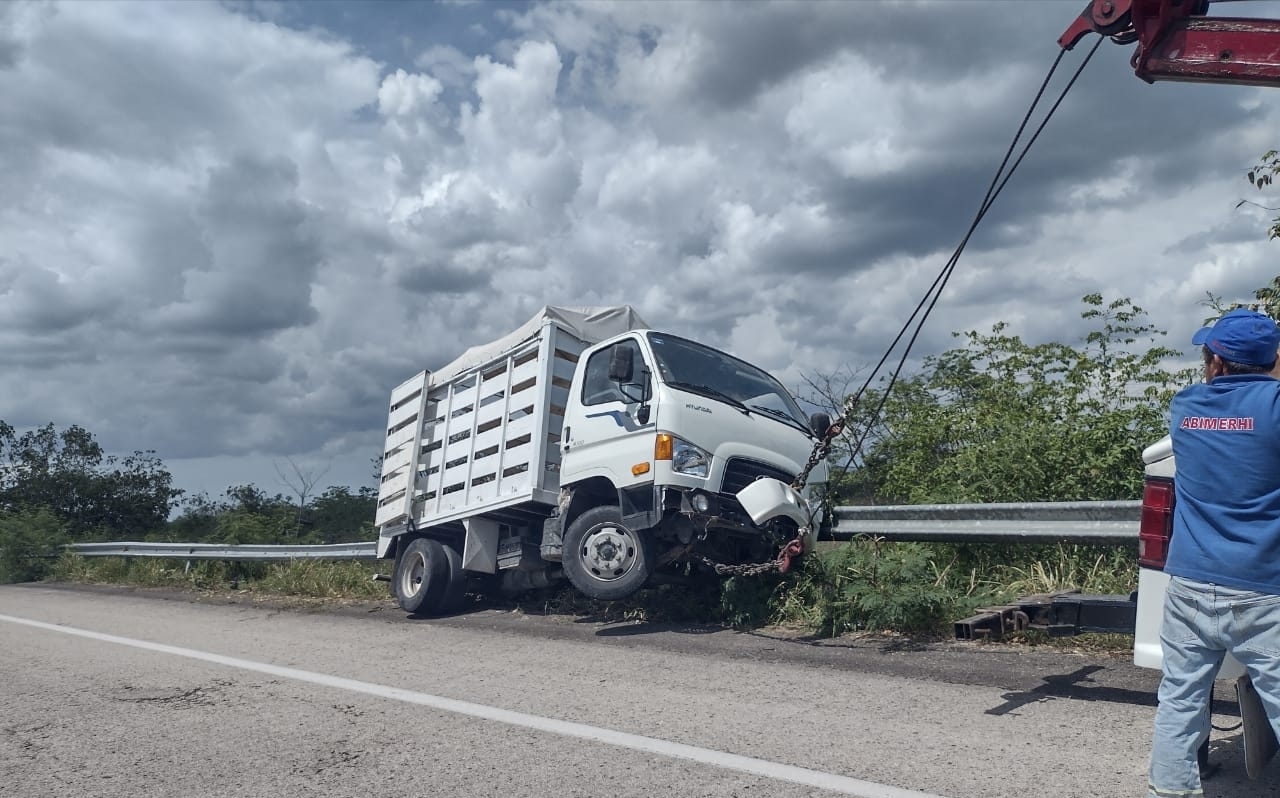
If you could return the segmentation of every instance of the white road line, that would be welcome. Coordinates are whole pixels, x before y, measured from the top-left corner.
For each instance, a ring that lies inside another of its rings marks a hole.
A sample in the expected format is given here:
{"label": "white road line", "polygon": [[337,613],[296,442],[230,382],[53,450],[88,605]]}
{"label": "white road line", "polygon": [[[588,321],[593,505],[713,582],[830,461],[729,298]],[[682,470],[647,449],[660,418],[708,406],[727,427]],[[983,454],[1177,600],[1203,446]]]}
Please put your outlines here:
{"label": "white road line", "polygon": [[554,734],[583,739],[674,758],[688,760],[725,769],[818,788],[861,798],[943,798],[936,795],[908,790],[810,769],[623,732],[502,709],[410,690],[163,644],[128,638],[0,614],[0,621],[166,654],[429,707],[440,710]]}

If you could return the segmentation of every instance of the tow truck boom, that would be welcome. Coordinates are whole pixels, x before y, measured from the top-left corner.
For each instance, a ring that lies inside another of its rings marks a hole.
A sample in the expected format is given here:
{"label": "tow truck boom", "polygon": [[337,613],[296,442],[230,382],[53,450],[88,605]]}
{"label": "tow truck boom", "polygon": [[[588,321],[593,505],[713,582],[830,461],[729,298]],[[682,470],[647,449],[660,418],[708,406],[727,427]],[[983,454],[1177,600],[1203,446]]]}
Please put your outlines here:
{"label": "tow truck boom", "polygon": [[1063,49],[1072,49],[1087,33],[1096,32],[1122,44],[1137,42],[1137,49],[1131,61],[1137,76],[1150,83],[1158,80],[1265,86],[1280,86],[1280,20],[1207,16],[1210,0],[1093,0],[1058,40]]}

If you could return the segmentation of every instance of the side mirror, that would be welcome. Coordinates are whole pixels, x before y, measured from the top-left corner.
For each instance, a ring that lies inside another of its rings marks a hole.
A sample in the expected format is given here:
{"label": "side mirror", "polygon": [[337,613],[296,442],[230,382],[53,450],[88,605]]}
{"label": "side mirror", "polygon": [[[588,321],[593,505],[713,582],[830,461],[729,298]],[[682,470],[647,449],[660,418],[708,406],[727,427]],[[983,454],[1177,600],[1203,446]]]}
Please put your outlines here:
{"label": "side mirror", "polygon": [[615,346],[611,352],[608,371],[608,376],[611,381],[621,383],[631,383],[633,372],[633,350],[626,346]]}
{"label": "side mirror", "polygon": [[815,436],[822,439],[827,433],[831,426],[831,421],[829,415],[824,412],[814,412],[809,419],[809,425]]}

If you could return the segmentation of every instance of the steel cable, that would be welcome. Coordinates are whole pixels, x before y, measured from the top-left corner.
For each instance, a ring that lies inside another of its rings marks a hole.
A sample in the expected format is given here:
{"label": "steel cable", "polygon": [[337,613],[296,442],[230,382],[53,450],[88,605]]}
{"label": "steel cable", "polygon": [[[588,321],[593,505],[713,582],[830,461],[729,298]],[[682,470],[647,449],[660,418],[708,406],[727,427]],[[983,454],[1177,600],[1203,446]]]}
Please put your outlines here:
{"label": "steel cable", "polygon": [[864,383],[846,403],[842,421],[847,425],[853,410],[915,321],[915,327],[874,411],[850,452],[849,458],[844,467],[845,472],[851,467],[882,410],[928,317],[937,303],[971,237],[1072,87],[1102,42],[1100,35],[1006,173],[1005,170],[1027,126],[1065,54],[1065,49],[1059,52],[1037,92],[989,186],[977,213],[953,254],[923,296]]}

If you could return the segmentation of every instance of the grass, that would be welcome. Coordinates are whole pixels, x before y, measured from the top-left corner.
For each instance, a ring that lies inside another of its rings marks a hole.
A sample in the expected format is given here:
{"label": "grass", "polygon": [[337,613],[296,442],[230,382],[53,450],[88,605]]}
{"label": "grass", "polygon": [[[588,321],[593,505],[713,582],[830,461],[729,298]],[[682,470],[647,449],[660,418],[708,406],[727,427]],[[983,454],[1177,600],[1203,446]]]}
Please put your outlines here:
{"label": "grass", "polygon": [[123,584],[147,587],[166,587],[199,591],[244,590],[272,595],[354,599],[388,598],[386,584],[373,582],[373,575],[386,570],[385,565],[359,562],[328,562],[305,560],[275,563],[232,563],[217,561],[188,561],[158,558],[124,558],[118,557],[86,558],[67,552],[54,564],[49,578],[54,581],[93,584]]}
{"label": "grass", "polygon": [[1121,549],[1100,549],[1093,547],[1060,545],[1054,547],[1051,558],[1037,560],[1026,565],[1009,565],[999,571],[1000,581],[1006,582],[1008,591],[1024,595],[1078,589],[1086,593],[1128,593],[1136,587],[1137,570],[1136,559]]}
{"label": "grass", "polygon": [[[742,629],[777,626],[816,636],[887,632],[918,635],[950,635],[951,624],[982,606],[1008,603],[1021,596],[1077,589],[1087,593],[1128,593],[1136,584],[1137,570],[1133,552],[1117,547],[1054,546],[1018,546],[897,543],[867,539],[825,546],[786,575],[696,580],[647,588],[622,602],[593,602],[566,586],[525,593],[514,599],[494,598],[491,603],[529,613],[585,616],[606,621],[717,624]],[[233,563],[135,558],[86,558],[66,553],[54,565],[49,578],[63,582],[124,584],[206,591],[237,589],[268,595],[330,599],[388,600],[387,585],[372,580],[373,574],[389,572],[391,563],[296,561],[285,563]],[[1070,644],[1112,649],[1133,644],[1129,635],[1090,635],[1064,639]],[[1015,637],[1012,641],[1033,644],[1048,641],[1032,631]]]}

